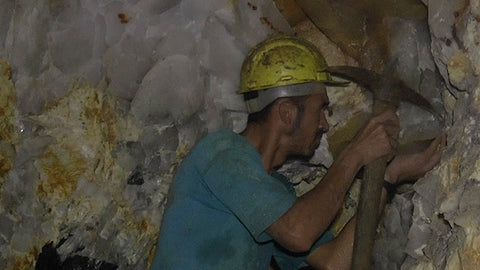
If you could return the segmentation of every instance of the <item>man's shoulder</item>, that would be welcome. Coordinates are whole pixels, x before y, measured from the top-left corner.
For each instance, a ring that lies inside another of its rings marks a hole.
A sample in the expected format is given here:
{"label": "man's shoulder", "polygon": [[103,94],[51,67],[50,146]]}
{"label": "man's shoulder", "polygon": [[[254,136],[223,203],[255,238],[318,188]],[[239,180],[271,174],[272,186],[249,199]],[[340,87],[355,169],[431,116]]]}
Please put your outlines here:
{"label": "man's shoulder", "polygon": [[253,162],[254,163],[261,162],[261,158],[255,148],[243,137],[239,134],[227,129],[223,129],[210,133],[197,143],[197,145],[192,150],[189,158],[201,167],[207,167],[212,164],[218,162],[226,163],[230,160],[237,160],[235,161],[243,160],[249,163]]}
{"label": "man's shoulder", "polygon": [[206,136],[197,144],[196,148],[198,148],[202,151],[207,150],[215,152],[219,152],[224,151],[231,149],[244,148],[248,148],[249,144],[242,136],[228,129],[222,129],[211,133]]}

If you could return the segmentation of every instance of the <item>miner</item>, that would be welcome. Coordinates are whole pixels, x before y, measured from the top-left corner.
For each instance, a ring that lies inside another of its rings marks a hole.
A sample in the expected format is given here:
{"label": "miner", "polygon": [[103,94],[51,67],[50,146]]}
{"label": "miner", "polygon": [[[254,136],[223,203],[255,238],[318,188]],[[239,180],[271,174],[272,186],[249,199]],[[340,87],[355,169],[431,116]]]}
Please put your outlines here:
{"label": "miner", "polygon": [[297,197],[290,182],[276,171],[288,158],[298,156],[308,157],[312,155],[329,127],[325,114],[329,104],[326,87],[339,85],[326,71],[327,65],[323,57],[312,44],[296,37],[283,35],[265,40],[250,50],[242,65],[239,95],[243,95],[249,112],[247,126],[240,134],[225,129],[209,134],[198,143],[184,160],[176,173],[170,190],[166,209],[161,226],[157,251],[152,269],[269,269],[272,263],[281,269],[297,269],[310,265],[315,268],[336,269],[350,269],[355,218],[350,221],[335,239],[328,229],[343,202],[344,198],[356,175],[363,166],[383,156],[392,157],[386,170],[384,181],[394,185],[422,176],[439,162],[445,140],[443,136],[437,137],[424,152],[408,155],[395,155],[400,127],[396,111],[388,110],[372,118],[337,157],[320,183],[301,197]]}

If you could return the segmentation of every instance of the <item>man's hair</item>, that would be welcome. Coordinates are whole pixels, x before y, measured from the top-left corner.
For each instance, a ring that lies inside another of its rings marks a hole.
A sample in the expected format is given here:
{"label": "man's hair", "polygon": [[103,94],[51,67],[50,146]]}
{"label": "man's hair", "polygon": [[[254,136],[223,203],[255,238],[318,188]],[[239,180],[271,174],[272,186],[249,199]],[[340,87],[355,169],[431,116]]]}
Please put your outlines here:
{"label": "man's hair", "polygon": [[282,97],[275,100],[268,105],[263,109],[261,111],[249,114],[248,117],[247,123],[249,124],[254,123],[259,124],[265,122],[274,104],[280,99],[287,99],[291,102],[297,107],[298,111],[297,117],[296,117],[294,125],[295,128],[298,127],[299,122],[302,117],[305,110],[305,101],[308,97],[308,95],[305,96],[286,97]]}

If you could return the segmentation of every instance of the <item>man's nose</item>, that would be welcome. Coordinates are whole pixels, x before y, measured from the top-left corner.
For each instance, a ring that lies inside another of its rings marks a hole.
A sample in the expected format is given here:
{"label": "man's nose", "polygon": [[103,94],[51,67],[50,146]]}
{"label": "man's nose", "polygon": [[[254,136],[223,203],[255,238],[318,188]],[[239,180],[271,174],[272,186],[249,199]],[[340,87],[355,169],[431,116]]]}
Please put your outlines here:
{"label": "man's nose", "polygon": [[329,124],[327,120],[326,116],[324,112],[322,112],[320,118],[319,125],[319,129],[326,133],[327,131],[328,133],[329,128]]}

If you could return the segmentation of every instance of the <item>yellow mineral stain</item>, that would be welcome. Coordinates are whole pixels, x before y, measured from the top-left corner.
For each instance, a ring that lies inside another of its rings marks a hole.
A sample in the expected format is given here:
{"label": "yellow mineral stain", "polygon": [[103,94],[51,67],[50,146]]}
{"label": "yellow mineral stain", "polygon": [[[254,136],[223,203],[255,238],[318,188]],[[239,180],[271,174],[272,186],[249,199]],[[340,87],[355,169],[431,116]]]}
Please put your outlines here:
{"label": "yellow mineral stain", "polygon": [[81,156],[84,160],[79,171],[83,171],[85,179],[89,181],[123,181],[123,179],[112,179],[116,174],[113,173],[115,161],[112,155],[112,151],[116,146],[119,139],[119,134],[118,130],[122,130],[121,137],[129,136],[135,138],[138,129],[132,125],[126,120],[118,116],[116,109],[116,103],[114,98],[105,93],[104,89],[92,87],[88,85],[79,85],[72,88],[68,95],[60,100],[43,114],[33,118],[37,123],[45,128],[45,133],[55,138],[58,144],[72,153],[76,153],[74,158],[79,161]]}
{"label": "yellow mineral stain", "polygon": [[12,270],[17,270],[34,269],[35,261],[35,260],[27,255],[23,256],[16,257],[14,260],[14,263],[11,269]]}
{"label": "yellow mineral stain", "polygon": [[6,144],[4,144],[0,143],[0,179],[6,176],[9,171],[12,167],[13,159],[15,155],[14,151],[13,146]]}
{"label": "yellow mineral stain", "polygon": [[32,247],[29,253],[18,255],[14,258],[13,263],[10,268],[7,269],[11,270],[17,270],[34,269],[35,267],[35,262],[36,262],[39,255],[39,250],[36,246]]}
{"label": "yellow mineral stain", "polygon": [[101,133],[103,139],[110,144],[116,143],[117,134],[116,129],[116,124],[118,120],[116,112],[114,110],[115,106],[110,99],[107,98],[102,94],[94,91],[93,96],[87,96],[85,104],[85,115],[89,122],[89,131],[92,131],[98,129]]}
{"label": "yellow mineral stain", "polygon": [[[142,131],[131,118],[118,113],[115,98],[105,92],[105,88],[86,85],[75,85],[67,95],[50,106],[40,115],[30,117],[39,125],[43,127],[42,134],[54,138],[55,142],[47,147],[42,155],[37,159],[36,163],[40,170],[40,182],[37,188],[37,196],[49,207],[53,208],[60,201],[69,206],[68,215],[55,215],[55,224],[76,224],[95,217],[103,211],[107,200],[113,200],[117,207],[123,223],[118,226],[121,234],[127,239],[137,239],[132,242],[133,251],[126,255],[126,260],[132,260],[138,256],[145,243],[153,243],[158,230],[158,226],[153,226],[148,218],[138,217],[129,206],[122,193],[126,184],[126,173],[122,167],[118,165],[112,153],[119,141],[137,141]],[[98,198],[83,194],[81,185],[92,185],[87,182],[93,182],[103,190],[99,194],[106,194],[106,198]]]}
{"label": "yellow mineral stain", "polygon": [[1,76],[5,77],[9,80],[13,79],[12,78],[12,74],[11,69],[8,63],[4,61],[0,61],[0,64]]}
{"label": "yellow mineral stain", "polygon": [[149,227],[149,222],[148,220],[144,218],[143,220],[142,218],[141,225],[140,227],[142,232],[145,233],[148,231]]}
{"label": "yellow mineral stain", "polygon": [[40,159],[40,163],[45,177],[40,183],[37,189],[37,194],[39,197],[50,196],[60,199],[70,196],[76,189],[79,178],[83,175],[87,168],[87,163],[81,155],[68,147],[54,146],[49,146]]}
{"label": "yellow mineral stain", "polygon": [[468,71],[469,65],[469,61],[466,55],[462,53],[455,53],[449,60],[447,64],[447,65],[449,76],[452,81],[458,82],[462,81],[465,77]]}
{"label": "yellow mineral stain", "polygon": [[175,159],[170,166],[169,171],[169,173],[174,173],[180,164],[187,155],[191,147],[188,143],[181,144],[178,146],[175,155]]}
{"label": "yellow mineral stain", "polygon": [[0,141],[5,141],[13,143],[17,136],[16,132],[15,117],[16,96],[13,84],[7,74],[5,74],[5,69],[4,65],[8,67],[8,63],[0,61],[0,67],[2,71],[0,74]]}
{"label": "yellow mineral stain", "polygon": [[458,157],[452,156],[454,157],[445,158],[440,164],[436,170],[441,178],[442,179],[441,184],[443,191],[447,194],[451,192],[456,189],[456,186],[460,178],[460,169],[461,163]]}
{"label": "yellow mineral stain", "polygon": [[12,168],[15,155],[15,146],[19,141],[20,137],[15,118],[16,96],[14,86],[11,80],[11,71],[7,62],[0,60],[0,191],[8,173]]}
{"label": "yellow mineral stain", "polygon": [[463,269],[477,269],[480,264],[480,247],[478,244],[479,237],[473,237],[472,241],[467,241],[467,242],[464,247],[463,251],[460,252],[460,256],[461,264]]}
{"label": "yellow mineral stain", "polygon": [[155,257],[156,251],[157,251],[157,247],[155,244],[151,249],[149,253],[149,255],[147,259],[147,269],[150,269],[151,266]]}
{"label": "yellow mineral stain", "polygon": [[32,252],[28,253],[30,254],[20,255],[16,257],[15,258],[13,264],[11,268],[8,269],[13,270],[20,270],[31,269],[35,269],[35,265],[36,259],[35,259],[38,255],[38,251],[36,255],[31,253],[34,253]]}

